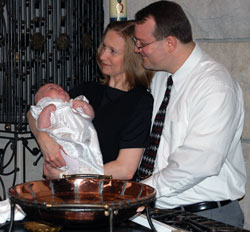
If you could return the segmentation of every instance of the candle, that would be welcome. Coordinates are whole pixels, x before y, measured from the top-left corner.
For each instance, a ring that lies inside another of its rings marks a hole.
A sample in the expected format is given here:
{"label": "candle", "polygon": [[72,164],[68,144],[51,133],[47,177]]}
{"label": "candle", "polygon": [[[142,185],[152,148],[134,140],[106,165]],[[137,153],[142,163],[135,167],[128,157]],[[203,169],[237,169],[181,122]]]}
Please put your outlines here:
{"label": "candle", "polygon": [[110,21],[126,21],[127,19],[127,13],[126,4],[126,0],[109,0],[110,16]]}

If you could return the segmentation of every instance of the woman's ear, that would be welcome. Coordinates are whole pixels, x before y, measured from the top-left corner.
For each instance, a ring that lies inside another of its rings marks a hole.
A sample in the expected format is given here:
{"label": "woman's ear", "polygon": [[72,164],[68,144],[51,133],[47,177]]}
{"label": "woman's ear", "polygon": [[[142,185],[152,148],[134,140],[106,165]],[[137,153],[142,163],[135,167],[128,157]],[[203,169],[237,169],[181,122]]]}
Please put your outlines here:
{"label": "woman's ear", "polygon": [[176,38],[172,36],[169,36],[165,38],[165,42],[168,52],[171,53],[176,49],[177,44],[177,40]]}

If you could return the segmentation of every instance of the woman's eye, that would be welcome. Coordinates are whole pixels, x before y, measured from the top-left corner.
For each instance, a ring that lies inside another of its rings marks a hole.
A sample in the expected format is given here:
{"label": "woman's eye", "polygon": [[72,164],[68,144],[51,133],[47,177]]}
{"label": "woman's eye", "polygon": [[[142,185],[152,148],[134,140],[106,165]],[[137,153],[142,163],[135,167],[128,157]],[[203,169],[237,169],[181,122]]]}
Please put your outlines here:
{"label": "woman's eye", "polygon": [[115,49],[111,48],[110,51],[111,54],[117,54],[119,52]]}

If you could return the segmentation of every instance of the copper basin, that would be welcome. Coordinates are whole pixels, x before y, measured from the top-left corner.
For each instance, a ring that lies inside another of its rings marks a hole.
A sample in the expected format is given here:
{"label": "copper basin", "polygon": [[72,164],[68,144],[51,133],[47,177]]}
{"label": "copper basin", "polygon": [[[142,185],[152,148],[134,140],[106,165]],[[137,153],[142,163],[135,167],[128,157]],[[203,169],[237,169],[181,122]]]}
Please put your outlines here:
{"label": "copper basin", "polygon": [[82,175],[80,176],[67,176],[66,178],[54,180],[42,180],[23,183],[15,186],[9,189],[9,196],[12,203],[19,204],[28,216],[36,220],[67,226],[101,226],[110,224],[111,219],[114,223],[123,221],[136,214],[136,209],[140,206],[146,206],[155,200],[156,193],[154,189],[147,185],[131,181],[116,180],[105,176]]}

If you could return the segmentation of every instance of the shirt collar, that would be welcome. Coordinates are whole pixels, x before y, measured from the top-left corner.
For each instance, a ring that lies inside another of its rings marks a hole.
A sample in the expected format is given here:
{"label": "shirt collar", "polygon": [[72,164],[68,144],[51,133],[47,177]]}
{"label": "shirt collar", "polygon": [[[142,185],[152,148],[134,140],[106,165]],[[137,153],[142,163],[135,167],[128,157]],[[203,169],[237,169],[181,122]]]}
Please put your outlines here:
{"label": "shirt collar", "polygon": [[188,78],[186,77],[191,73],[193,69],[197,64],[200,60],[202,55],[202,51],[199,45],[196,43],[194,48],[192,52],[185,62],[184,63],[172,76],[175,89],[176,89],[177,92],[179,89],[183,84],[185,81],[183,80]]}

